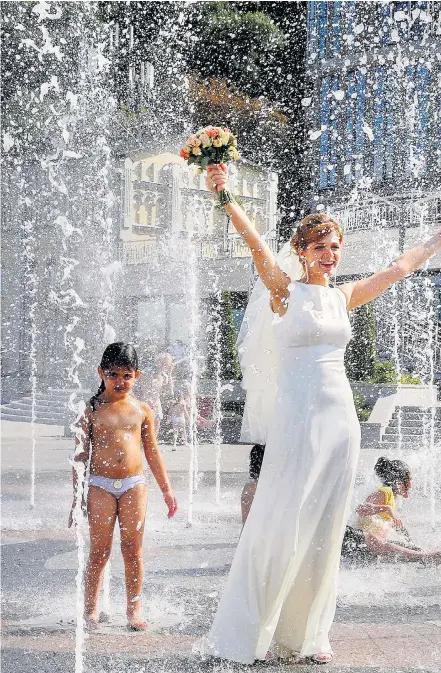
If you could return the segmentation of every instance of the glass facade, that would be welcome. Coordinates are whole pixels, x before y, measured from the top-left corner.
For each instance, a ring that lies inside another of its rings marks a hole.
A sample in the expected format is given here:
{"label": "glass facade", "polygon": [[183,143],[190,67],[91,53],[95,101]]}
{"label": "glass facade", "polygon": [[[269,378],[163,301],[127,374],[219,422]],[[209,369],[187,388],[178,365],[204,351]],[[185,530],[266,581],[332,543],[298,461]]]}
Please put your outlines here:
{"label": "glass facade", "polygon": [[356,77],[355,72],[348,72],[346,79],[346,85],[347,89],[346,98],[346,125],[345,132],[346,144],[344,174],[346,184],[351,184],[354,178],[354,162],[356,150],[355,149],[356,127]]}
{"label": "glass facade", "polygon": [[366,134],[365,135],[366,121],[365,107],[366,105],[366,89],[367,77],[365,71],[357,71],[356,76],[356,119],[355,142],[356,150],[354,172],[356,181],[363,177],[364,154]]}
{"label": "glass facade", "polygon": [[321,125],[320,148],[320,187],[325,189],[328,185],[328,166],[329,132],[330,100],[329,101],[330,83],[330,78],[328,77],[323,79],[320,94],[320,110],[321,114],[320,119]]}
{"label": "glass facade", "polygon": [[342,7],[344,3],[340,1],[335,1],[330,5],[331,13],[331,34],[330,36],[332,53],[337,54],[341,54],[342,44],[342,23],[341,19]]}
{"label": "glass facade", "polygon": [[317,14],[318,28],[318,49],[319,57],[322,58],[326,56],[327,47],[328,31],[328,2],[325,1],[317,2],[318,6]]}
{"label": "glass facade", "polygon": [[437,75],[438,79],[437,98],[437,102],[435,114],[436,114],[435,125],[436,150],[437,160],[437,164],[440,169],[441,167],[441,66],[440,64]]}
{"label": "glass facade", "polygon": [[386,106],[385,101],[385,70],[383,66],[376,69],[375,78],[374,101],[373,109],[374,127],[373,129],[374,139],[373,174],[375,181],[379,182],[383,180],[385,176],[384,168],[385,168],[384,160],[385,150],[385,125],[386,119],[385,110]]}
{"label": "glass facade", "polygon": [[339,150],[339,134],[338,123],[339,115],[338,92],[340,91],[339,84],[339,77],[334,75],[331,81],[330,106],[329,124],[328,125],[329,131],[328,170],[328,186],[335,187],[337,182],[337,166]]}
{"label": "glass facade", "polygon": [[[364,50],[367,44],[371,47],[374,42],[379,47],[391,44],[420,40],[425,33],[436,33],[436,20],[439,16],[440,9],[435,2],[358,2],[353,0],[325,2],[308,2],[308,52],[310,57],[331,58],[345,51],[349,53],[359,50]],[[365,22],[375,26],[375,34],[371,31],[370,36],[362,30],[359,36],[357,28]]]}
{"label": "glass facade", "polygon": [[[419,177],[427,176],[430,166],[429,155],[434,152],[437,166],[441,165],[441,112],[439,108],[439,65],[434,70],[432,62],[437,54],[430,51],[417,53],[410,50],[402,57],[387,64],[389,52],[387,45],[414,41],[434,34],[436,22],[434,3],[422,2],[389,2],[361,3],[343,0],[334,2],[308,2],[308,52],[317,69],[316,99],[319,107],[315,123],[321,127],[319,143],[319,188],[324,189],[336,188],[340,184],[350,186],[366,178],[377,184],[410,174]],[[373,54],[371,47],[384,51],[367,66],[365,54]],[[357,61],[357,50],[362,58]]]}
{"label": "glass facade", "polygon": [[429,95],[430,77],[429,70],[426,65],[418,64],[414,71],[415,84],[416,118],[415,153],[417,161],[421,163],[422,169],[426,168],[426,160],[429,148],[428,142],[430,115],[429,104],[430,100]]}

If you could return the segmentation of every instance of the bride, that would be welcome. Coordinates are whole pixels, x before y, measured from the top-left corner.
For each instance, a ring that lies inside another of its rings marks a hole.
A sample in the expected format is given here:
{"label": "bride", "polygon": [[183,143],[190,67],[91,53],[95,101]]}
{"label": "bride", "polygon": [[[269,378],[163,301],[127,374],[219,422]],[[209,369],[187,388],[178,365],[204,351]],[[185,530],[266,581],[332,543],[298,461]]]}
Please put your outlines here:
{"label": "bride", "polygon": [[[340,552],[356,471],[360,441],[360,429],[349,384],[344,370],[344,352],[351,335],[348,311],[371,301],[421,265],[441,247],[441,232],[405,253],[385,269],[367,278],[331,288],[328,280],[335,273],[341,258],[343,235],[340,224],[324,213],[309,215],[300,222],[290,241],[291,251],[301,262],[302,273],[299,281],[284,272],[267,245],[228,191],[226,209],[235,228],[250,249],[260,278],[267,289],[265,301],[257,312],[255,323],[264,323],[269,313],[276,352],[271,353],[275,365],[267,368],[268,379],[260,380],[260,389],[268,391],[266,407],[254,404],[253,416],[268,417],[268,426],[265,432],[266,449],[256,495],[237,548],[225,589],[210,631],[195,648],[197,652],[251,665],[256,659],[299,657],[318,663],[327,663],[333,658],[328,635],[334,617]],[[262,373],[262,364],[271,349],[262,343],[256,359],[246,338],[242,345],[242,365],[246,362],[245,385],[253,371]],[[207,187],[215,193],[226,189],[226,172],[221,164],[208,166]],[[275,370],[277,374],[277,386],[272,389],[270,379]],[[251,341],[256,345],[258,329]]]}

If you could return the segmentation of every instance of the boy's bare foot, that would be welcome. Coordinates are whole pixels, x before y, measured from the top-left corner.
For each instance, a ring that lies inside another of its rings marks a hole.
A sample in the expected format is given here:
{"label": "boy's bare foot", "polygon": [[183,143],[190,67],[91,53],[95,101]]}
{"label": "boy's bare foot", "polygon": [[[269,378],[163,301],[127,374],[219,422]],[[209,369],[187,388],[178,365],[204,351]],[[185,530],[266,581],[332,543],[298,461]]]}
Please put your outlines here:
{"label": "boy's bare foot", "polygon": [[144,620],[141,618],[135,618],[133,617],[128,619],[128,621],[127,628],[132,631],[138,631],[136,632],[146,631],[148,628],[148,622]]}
{"label": "boy's bare foot", "polygon": [[127,628],[132,631],[146,631],[148,627],[148,622],[144,620],[139,612],[128,612],[127,615],[128,621]]}
{"label": "boy's bare foot", "polygon": [[99,628],[98,619],[96,615],[94,614],[90,614],[92,615],[86,615],[84,616],[85,628],[86,631],[91,632],[95,631]]}

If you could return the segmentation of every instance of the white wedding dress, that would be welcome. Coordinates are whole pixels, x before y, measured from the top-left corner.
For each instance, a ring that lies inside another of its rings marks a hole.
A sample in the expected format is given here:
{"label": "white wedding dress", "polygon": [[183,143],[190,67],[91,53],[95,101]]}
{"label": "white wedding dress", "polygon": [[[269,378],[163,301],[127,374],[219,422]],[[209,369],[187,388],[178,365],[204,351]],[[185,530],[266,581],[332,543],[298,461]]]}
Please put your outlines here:
{"label": "white wedding dress", "polygon": [[239,541],[231,569],[211,630],[197,646],[196,651],[246,664],[265,657],[270,648],[283,657],[299,651],[302,656],[331,651],[328,635],[335,613],[337,580],[341,545],[349,509],[359,453],[360,430],[350,386],[344,370],[344,352],[351,335],[345,296],[339,289],[293,282],[287,311],[283,319],[276,318],[273,330],[279,358],[277,390],[266,437],[266,450],[254,502]]}

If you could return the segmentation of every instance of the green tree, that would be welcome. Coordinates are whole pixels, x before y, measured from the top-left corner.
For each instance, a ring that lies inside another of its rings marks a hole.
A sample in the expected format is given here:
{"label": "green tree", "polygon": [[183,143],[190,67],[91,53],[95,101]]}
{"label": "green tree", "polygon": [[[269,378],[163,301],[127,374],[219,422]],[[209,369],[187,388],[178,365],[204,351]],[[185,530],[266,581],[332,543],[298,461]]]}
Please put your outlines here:
{"label": "green tree", "polygon": [[381,362],[376,362],[374,368],[373,372],[369,380],[369,381],[373,383],[396,384],[398,380],[397,375],[397,369],[395,363],[387,361],[383,361]]}
{"label": "green tree", "polygon": [[272,64],[279,50],[285,48],[287,40],[284,33],[264,11],[248,10],[247,3],[222,2],[195,3],[189,7],[187,19],[191,27],[191,39],[187,56],[189,69],[196,71],[209,78],[218,78],[219,74],[242,91],[254,96],[266,94],[264,73]]}
{"label": "green tree", "polygon": [[354,312],[352,324],[352,330],[353,336],[346,350],[345,361],[346,371],[349,379],[353,381],[366,381],[372,378],[374,374],[376,362],[375,357],[375,348],[376,328],[373,304],[369,303],[357,308]]}
{"label": "green tree", "polygon": [[[233,309],[231,293],[227,291],[223,291],[220,295],[215,295],[210,299],[209,306],[209,312],[211,327],[208,348],[208,354],[207,371],[210,377],[216,376],[216,360],[218,356],[218,348],[220,348],[220,375],[223,380],[237,380],[241,378],[241,374],[236,344],[237,335],[233,315]],[[217,343],[215,327],[216,322],[219,326],[219,344]]]}

